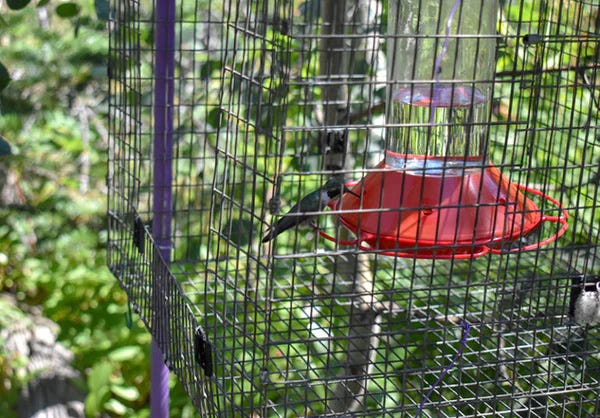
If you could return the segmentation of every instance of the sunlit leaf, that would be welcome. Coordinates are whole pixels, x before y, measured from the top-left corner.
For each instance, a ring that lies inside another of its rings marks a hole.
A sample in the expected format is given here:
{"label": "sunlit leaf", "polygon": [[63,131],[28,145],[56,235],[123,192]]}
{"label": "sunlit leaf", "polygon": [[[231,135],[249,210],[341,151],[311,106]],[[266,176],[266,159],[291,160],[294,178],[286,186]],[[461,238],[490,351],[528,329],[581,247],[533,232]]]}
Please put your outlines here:
{"label": "sunlit leaf", "polygon": [[125,415],[127,411],[127,407],[117,400],[115,399],[111,399],[106,402],[105,407],[107,410],[117,415],[121,416]]}
{"label": "sunlit leaf", "polygon": [[85,408],[88,416],[95,416],[98,410],[99,412],[106,401],[110,399],[110,376],[112,372],[112,368],[110,364],[105,362],[98,362],[93,367],[88,376],[87,383],[88,381],[89,394],[85,402]]}
{"label": "sunlit leaf", "polygon": [[141,354],[141,349],[138,345],[132,346],[126,346],[118,348],[109,353],[108,358],[114,361],[121,362],[130,360],[135,358]]}
{"label": "sunlit leaf", "polygon": [[112,371],[112,368],[110,364],[105,362],[101,362],[95,364],[90,373],[88,377],[88,385],[91,390],[97,390],[104,386],[108,387],[109,383],[110,375]]}
{"label": "sunlit leaf", "polygon": [[138,399],[140,395],[139,391],[136,387],[132,386],[112,385],[111,390],[113,394],[122,399],[129,401],[134,401]]}

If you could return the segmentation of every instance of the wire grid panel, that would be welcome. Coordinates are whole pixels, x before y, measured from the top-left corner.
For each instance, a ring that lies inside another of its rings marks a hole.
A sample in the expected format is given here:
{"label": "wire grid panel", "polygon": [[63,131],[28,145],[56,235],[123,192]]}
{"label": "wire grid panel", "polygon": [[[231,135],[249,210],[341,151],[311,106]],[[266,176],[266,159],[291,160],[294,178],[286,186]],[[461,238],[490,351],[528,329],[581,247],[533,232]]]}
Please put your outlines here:
{"label": "wire grid panel", "polygon": [[[109,152],[109,264],[202,416],[417,416],[500,416],[589,417],[600,414],[600,335],[597,326],[577,324],[572,317],[578,291],[593,289],[599,267],[600,214],[598,208],[600,147],[598,121],[599,6],[585,1],[541,1],[503,2],[498,18],[499,36],[489,159],[513,182],[535,187],[563,203],[570,216],[568,232],[556,243],[530,252],[489,255],[467,261],[400,259],[324,241],[310,228],[292,228],[269,243],[260,243],[267,229],[302,196],[323,184],[327,178],[342,171],[348,180],[359,180],[382,160],[385,147],[386,27],[387,2],[373,0],[339,1],[177,1],[174,104],[171,263],[163,266],[149,227],[152,216],[152,126],[153,4],[115,1],[111,23],[111,146]],[[200,323],[213,347],[214,376],[207,378],[194,358],[194,330]],[[348,238],[329,210],[315,220],[322,231]],[[553,234],[559,226],[547,225],[521,240],[525,245]],[[557,208],[539,199],[538,206],[547,216],[560,216]],[[159,303],[169,315],[154,316]]]}
{"label": "wire grid panel", "polygon": [[[156,48],[153,39],[157,26],[153,20],[155,5],[150,2],[119,1],[111,2],[109,69],[110,88],[109,109],[110,142],[108,160],[108,216],[109,220],[108,265],[126,292],[135,312],[139,314],[159,346],[169,368],[176,374],[198,410],[206,416],[216,413],[218,398],[203,375],[202,366],[195,359],[195,331],[198,325],[196,313],[189,304],[152,234],[155,158],[157,154],[153,148],[155,69]],[[191,210],[191,203],[210,187],[212,175],[208,168],[215,163],[206,138],[215,135],[214,121],[218,102],[211,103],[207,97],[218,97],[218,70],[215,62],[220,62],[222,21],[211,15],[188,19],[175,18],[177,41],[177,63],[173,62],[176,81],[172,90],[178,106],[171,105],[173,125],[169,132],[173,139],[173,180],[169,187],[173,196],[171,238],[174,249],[182,234],[193,243],[199,242],[200,230],[205,227],[209,206]],[[186,4],[177,9],[177,16],[194,16],[195,4]],[[188,75],[198,72],[196,79]],[[177,252],[176,257],[186,258]]]}

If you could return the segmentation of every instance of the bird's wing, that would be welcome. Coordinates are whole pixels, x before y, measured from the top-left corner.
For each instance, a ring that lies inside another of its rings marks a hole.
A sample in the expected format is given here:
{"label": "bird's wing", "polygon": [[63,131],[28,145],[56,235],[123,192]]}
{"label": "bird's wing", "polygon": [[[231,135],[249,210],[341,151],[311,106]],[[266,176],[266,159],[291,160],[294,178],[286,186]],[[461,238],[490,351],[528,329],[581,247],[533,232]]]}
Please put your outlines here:
{"label": "bird's wing", "polygon": [[[304,214],[307,212],[314,212],[316,209],[310,209],[312,200],[314,199],[314,196],[308,195],[295,205],[274,224],[272,229],[267,234],[262,241],[265,242],[269,241],[281,233],[312,218],[314,215]],[[321,201],[318,210],[323,210],[325,206]]]}
{"label": "bird's wing", "polygon": [[303,213],[308,211],[306,202],[301,201],[295,205],[275,223],[275,228],[278,234],[290,228],[311,218],[311,216]]}

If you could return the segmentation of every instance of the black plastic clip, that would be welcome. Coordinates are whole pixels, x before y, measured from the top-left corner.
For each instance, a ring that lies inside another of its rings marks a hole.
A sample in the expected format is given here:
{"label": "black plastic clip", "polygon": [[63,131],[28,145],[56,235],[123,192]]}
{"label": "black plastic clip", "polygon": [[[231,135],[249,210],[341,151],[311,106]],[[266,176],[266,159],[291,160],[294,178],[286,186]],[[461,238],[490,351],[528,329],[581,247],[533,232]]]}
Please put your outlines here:
{"label": "black plastic clip", "polygon": [[194,351],[195,359],[203,369],[206,376],[211,377],[213,373],[212,346],[203,328],[199,324],[194,331]]}

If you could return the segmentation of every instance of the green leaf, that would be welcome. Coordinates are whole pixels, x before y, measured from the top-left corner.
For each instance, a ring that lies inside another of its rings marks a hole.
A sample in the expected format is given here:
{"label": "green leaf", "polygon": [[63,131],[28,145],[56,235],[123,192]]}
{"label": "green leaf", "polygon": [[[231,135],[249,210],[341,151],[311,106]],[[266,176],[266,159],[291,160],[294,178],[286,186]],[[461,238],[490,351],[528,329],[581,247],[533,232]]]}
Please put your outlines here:
{"label": "green leaf", "polygon": [[105,406],[106,410],[111,412],[119,416],[124,416],[127,412],[127,407],[117,400],[115,399],[111,399],[106,402]]}
{"label": "green leaf", "polygon": [[101,395],[95,392],[91,391],[87,396],[85,400],[85,405],[84,405],[86,416],[96,416],[100,410],[98,399]]}
{"label": "green leaf", "polygon": [[14,10],[18,10],[22,9],[28,5],[30,1],[31,0],[7,0],[7,5],[10,9]]}
{"label": "green leaf", "polygon": [[0,64],[0,92],[6,88],[10,82],[11,78],[5,66],[1,63]]}
{"label": "green leaf", "polygon": [[98,19],[102,21],[107,21],[109,17],[109,4],[108,0],[94,0],[94,4],[96,13]]}
{"label": "green leaf", "polygon": [[12,154],[10,145],[1,135],[0,137],[0,156],[10,155]]}
{"label": "green leaf", "polygon": [[126,346],[118,348],[109,353],[108,356],[110,360],[118,362],[123,362],[131,360],[141,355],[142,355],[141,348],[136,345],[129,345],[131,346]]}
{"label": "green leaf", "polygon": [[207,118],[207,123],[214,127],[218,127],[221,121],[221,112],[220,108],[216,107],[215,107],[208,113]]}
{"label": "green leaf", "polygon": [[199,72],[199,77],[204,80],[210,78],[213,72],[220,69],[222,65],[223,64],[219,61],[215,60],[210,60],[201,65]]}
{"label": "green leaf", "polygon": [[71,2],[66,2],[68,3],[63,3],[56,7],[56,11],[57,15],[63,18],[72,18],[78,15],[80,11],[80,7],[78,4]]}
{"label": "green leaf", "polygon": [[112,372],[112,368],[110,364],[105,362],[98,362],[93,367],[88,376],[87,383],[88,383],[89,393],[85,401],[86,416],[95,416],[98,412],[102,410],[104,403],[110,399],[110,377]]}
{"label": "green leaf", "polygon": [[99,362],[94,365],[88,377],[88,385],[90,392],[94,392],[98,391],[104,387],[108,388],[109,384],[110,376],[112,372],[112,368],[110,364],[105,362]]}
{"label": "green leaf", "polygon": [[129,401],[136,401],[140,395],[139,391],[136,387],[132,386],[112,385],[111,390],[114,395],[122,399]]}

